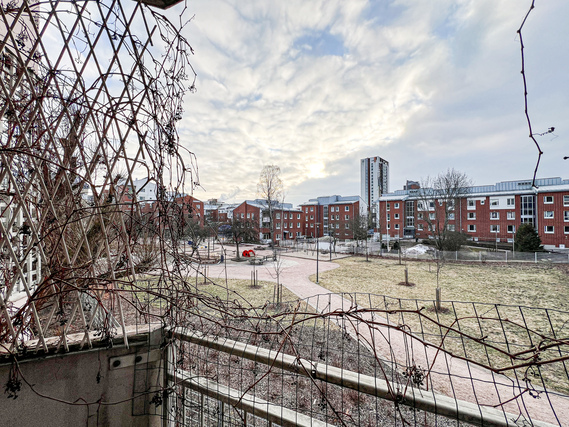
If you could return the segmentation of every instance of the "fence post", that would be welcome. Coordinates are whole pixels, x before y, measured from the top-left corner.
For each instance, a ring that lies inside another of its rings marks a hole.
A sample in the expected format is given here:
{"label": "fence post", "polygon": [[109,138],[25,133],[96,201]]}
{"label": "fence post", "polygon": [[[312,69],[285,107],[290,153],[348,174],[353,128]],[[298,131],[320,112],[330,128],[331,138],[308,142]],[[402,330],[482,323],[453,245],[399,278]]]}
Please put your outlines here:
{"label": "fence post", "polygon": [[508,253],[509,252],[505,251],[505,255],[506,263],[508,263]]}
{"label": "fence post", "polygon": [[534,252],[535,259],[535,263],[537,263],[537,252]]}
{"label": "fence post", "polygon": [[217,426],[219,427],[223,427],[224,423],[224,403],[223,401],[219,401],[218,404],[218,417]]}
{"label": "fence post", "polygon": [[455,251],[455,261],[458,261],[458,251]]}
{"label": "fence post", "polygon": [[479,262],[483,261],[482,260],[482,255],[480,251],[479,253]]}

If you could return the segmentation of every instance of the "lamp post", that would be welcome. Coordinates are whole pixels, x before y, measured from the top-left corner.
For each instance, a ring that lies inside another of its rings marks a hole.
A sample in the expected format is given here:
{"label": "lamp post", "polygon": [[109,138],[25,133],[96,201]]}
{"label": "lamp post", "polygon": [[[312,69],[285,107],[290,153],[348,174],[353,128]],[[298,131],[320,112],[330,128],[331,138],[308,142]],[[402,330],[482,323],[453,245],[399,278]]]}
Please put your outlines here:
{"label": "lamp post", "polygon": [[318,243],[319,233],[319,227],[320,223],[316,223],[316,250],[317,254],[316,271],[316,284],[320,283],[319,282],[318,274],[319,272],[319,247]]}

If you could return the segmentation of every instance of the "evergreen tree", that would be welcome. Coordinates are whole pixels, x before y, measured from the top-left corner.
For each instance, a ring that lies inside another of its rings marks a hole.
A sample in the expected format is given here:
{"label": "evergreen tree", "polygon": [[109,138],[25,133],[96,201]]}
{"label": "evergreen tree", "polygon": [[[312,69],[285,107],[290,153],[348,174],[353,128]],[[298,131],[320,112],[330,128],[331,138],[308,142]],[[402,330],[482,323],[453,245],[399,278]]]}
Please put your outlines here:
{"label": "evergreen tree", "polygon": [[532,224],[528,223],[524,223],[519,226],[515,236],[515,250],[521,252],[533,252],[538,251],[542,249],[540,237],[535,229]]}

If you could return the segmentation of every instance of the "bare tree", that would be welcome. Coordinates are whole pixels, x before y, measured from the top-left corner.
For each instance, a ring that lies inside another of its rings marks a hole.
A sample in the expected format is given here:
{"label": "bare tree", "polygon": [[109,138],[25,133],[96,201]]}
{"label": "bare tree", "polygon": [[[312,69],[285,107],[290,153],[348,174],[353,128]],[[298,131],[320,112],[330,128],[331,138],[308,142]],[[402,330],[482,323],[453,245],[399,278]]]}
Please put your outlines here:
{"label": "bare tree", "polygon": [[201,224],[198,218],[190,217],[184,227],[184,236],[189,238],[191,240],[192,252],[190,256],[193,257],[196,252],[197,252],[199,258],[202,258],[199,252],[199,248],[206,240],[210,234],[210,229],[206,227]]}
{"label": "bare tree", "polygon": [[422,219],[427,223],[429,233],[435,241],[437,249],[441,250],[445,250],[446,246],[446,240],[456,231],[453,224],[448,223],[458,217],[454,209],[460,204],[460,199],[464,197],[469,193],[472,183],[466,174],[460,172],[453,169],[449,169],[445,172],[440,174],[432,179],[428,177],[421,182],[421,188],[419,192],[418,211],[423,217]]}
{"label": "bare tree", "polygon": [[267,201],[267,205],[269,218],[269,226],[271,243],[274,243],[274,225],[273,212],[276,207],[284,197],[284,192],[283,183],[280,177],[280,167],[276,165],[265,165],[262,170],[259,177],[259,181],[257,185],[257,190],[260,197]]}
{"label": "bare tree", "polygon": [[239,259],[240,258],[239,245],[241,243],[250,242],[254,242],[258,241],[258,231],[256,227],[254,222],[242,220],[235,215],[234,214],[229,233],[236,245],[236,258]]}

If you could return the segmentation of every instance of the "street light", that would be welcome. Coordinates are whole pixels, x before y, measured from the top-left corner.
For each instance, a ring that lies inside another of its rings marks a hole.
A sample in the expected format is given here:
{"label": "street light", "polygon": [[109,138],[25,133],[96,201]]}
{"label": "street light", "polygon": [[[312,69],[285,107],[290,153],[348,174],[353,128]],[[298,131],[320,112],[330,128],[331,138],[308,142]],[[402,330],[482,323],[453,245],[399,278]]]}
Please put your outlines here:
{"label": "street light", "polygon": [[316,248],[317,254],[316,273],[316,284],[320,283],[319,282],[318,276],[319,268],[318,270],[319,264],[319,248],[318,241],[319,231],[319,227],[320,223],[316,223]]}

